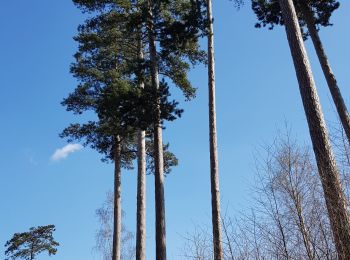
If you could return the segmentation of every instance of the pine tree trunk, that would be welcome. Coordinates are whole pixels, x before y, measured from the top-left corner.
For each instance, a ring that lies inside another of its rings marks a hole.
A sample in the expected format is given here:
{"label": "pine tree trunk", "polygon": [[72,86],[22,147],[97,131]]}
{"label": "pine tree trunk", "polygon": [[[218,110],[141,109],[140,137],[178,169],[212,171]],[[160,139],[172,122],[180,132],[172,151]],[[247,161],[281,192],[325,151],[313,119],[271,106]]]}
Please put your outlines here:
{"label": "pine tree trunk", "polygon": [[[146,158],[145,131],[140,130],[138,133],[138,167],[137,190],[137,216],[136,239],[136,260],[146,260]],[[138,47],[139,49],[139,58],[141,61],[144,57],[143,52],[142,40],[140,38]],[[139,75],[139,87],[144,89],[144,84],[142,80],[142,75]]]}
{"label": "pine tree trunk", "polygon": [[214,259],[219,260],[223,259],[222,240],[221,226],[220,215],[220,193],[219,182],[218,163],[217,142],[216,119],[215,96],[215,72],[214,49],[213,21],[212,8],[212,4],[211,0],[207,0],[207,14],[209,21],[208,46],[208,76],[209,98],[209,128],[210,150],[210,166],[211,192],[212,214],[213,243],[214,249]]}
{"label": "pine tree trunk", "polygon": [[[166,233],[165,210],[164,187],[164,180],[163,153],[162,130],[160,114],[161,114],[160,107],[160,99],[157,99],[157,112],[156,110],[157,117],[154,124],[154,142],[155,176],[155,204],[156,218],[155,222],[156,226],[156,260],[166,260]],[[153,21],[153,15],[151,7],[151,0],[149,0],[148,3],[149,10],[148,11],[148,34],[149,46],[151,65],[151,74],[152,84],[155,89],[159,89],[159,79],[158,72],[157,55],[155,39],[155,35]]]}
{"label": "pine tree trunk", "polygon": [[138,136],[138,168],[137,191],[137,226],[136,231],[137,229],[136,236],[136,260],[146,260],[146,162],[145,139],[145,131],[139,131]]}
{"label": "pine tree trunk", "polygon": [[315,20],[313,14],[310,9],[308,5],[304,1],[300,1],[300,5],[303,15],[305,21],[312,40],[314,46],[326,80],[333,99],[335,105],[340,119],[346,134],[349,143],[350,145],[350,117],[345,103],[339,88],[334,74],[333,73],[326,54],[323,47],[321,40],[315,26]]}
{"label": "pine tree trunk", "polygon": [[339,259],[350,259],[350,222],[344,192],[340,183],[338,170],[331,147],[319,99],[311,70],[310,64],[307,56],[302,37],[293,2],[292,0],[279,0],[285,24],[286,32],[299,84],[299,87],[308,124],[313,147],[322,184],[329,217]]}
{"label": "pine tree trunk", "polygon": [[113,232],[113,247],[112,260],[120,260],[121,256],[121,141],[118,135],[115,142],[114,161],[115,165],[114,188],[114,212],[113,219],[114,223]]}

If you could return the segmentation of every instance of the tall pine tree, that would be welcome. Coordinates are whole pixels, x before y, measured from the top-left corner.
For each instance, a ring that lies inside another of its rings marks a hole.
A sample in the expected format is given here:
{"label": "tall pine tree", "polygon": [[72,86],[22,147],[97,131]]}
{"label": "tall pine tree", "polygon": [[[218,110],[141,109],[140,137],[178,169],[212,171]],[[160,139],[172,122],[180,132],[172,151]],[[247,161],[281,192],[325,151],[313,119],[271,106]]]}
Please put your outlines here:
{"label": "tall pine tree", "polygon": [[[319,99],[313,77],[308,57],[304,46],[300,22],[294,5],[293,0],[279,0],[279,5],[283,20],[278,20],[278,23],[284,24],[294,64],[300,91],[309,128],[311,138],[325,197],[327,208],[339,259],[348,259],[350,253],[350,249],[348,241],[350,241],[350,220],[344,193],[340,182],[338,170],[332,149],[330,143]],[[315,3],[320,1],[313,1]]]}
{"label": "tall pine tree", "polygon": [[[335,0],[301,0],[295,0],[294,3],[300,26],[302,28],[304,39],[307,39],[310,35],[314,46],[331,94],[333,100],[341,122],[349,143],[350,143],[350,116],[346,105],[343,98],[334,74],[331,67],[318,32],[321,26],[325,27],[333,25],[330,22],[330,18],[334,11],[339,8],[339,2]],[[283,25],[284,21],[282,16],[280,7],[278,1],[274,0],[252,0],[252,7],[259,20],[255,27],[259,27],[268,25],[270,29],[279,24]]]}
{"label": "tall pine tree", "polygon": [[[165,259],[165,219],[163,181],[163,145],[161,134],[164,120],[173,120],[183,112],[176,108],[177,102],[167,102],[168,90],[167,83],[163,80],[168,78],[185,93],[187,99],[194,97],[195,90],[191,85],[187,77],[187,73],[190,68],[188,61],[194,64],[205,60],[203,52],[199,50],[198,37],[198,30],[192,24],[193,11],[196,11],[196,5],[191,1],[118,1],[106,0],[102,1],[84,0],[73,1],[83,10],[96,16],[87,21],[85,25],[80,27],[80,31],[88,30],[87,34],[83,33],[78,41],[84,42],[76,56],[79,66],[73,68],[73,73],[84,82],[76,90],[76,95],[71,97],[72,101],[85,102],[95,98],[104,86],[113,82],[109,79],[105,80],[103,75],[115,76],[120,79],[127,79],[134,87],[125,107],[128,111],[123,116],[126,120],[124,126],[136,126],[140,129],[148,129],[154,133],[154,144],[156,195],[156,222],[158,227],[163,226],[157,229],[157,259]],[[153,48],[158,41],[159,51]],[[142,40],[142,51],[139,47],[140,43],[138,39]],[[95,44],[103,46],[97,51]],[[88,58],[83,55],[84,51],[89,53]],[[161,76],[161,82],[157,76],[158,72]],[[87,108],[96,109],[88,104]],[[82,75],[86,72],[93,75]],[[96,84],[96,80],[104,84]],[[150,42],[150,36],[155,37]],[[140,83],[135,88],[135,82]],[[139,55],[143,51],[143,58]],[[84,98],[78,97],[81,93]],[[112,63],[107,59],[113,59]],[[140,87],[144,84],[144,88]]]}
{"label": "tall pine tree", "polygon": [[219,180],[218,163],[217,140],[216,115],[215,88],[215,68],[214,45],[213,15],[212,12],[212,0],[207,0],[207,8],[208,30],[208,86],[209,94],[208,92],[209,100],[209,130],[210,152],[210,169],[211,191],[212,217],[213,242],[214,252],[214,259],[219,260],[223,259],[222,238],[221,224],[220,205],[220,191]]}

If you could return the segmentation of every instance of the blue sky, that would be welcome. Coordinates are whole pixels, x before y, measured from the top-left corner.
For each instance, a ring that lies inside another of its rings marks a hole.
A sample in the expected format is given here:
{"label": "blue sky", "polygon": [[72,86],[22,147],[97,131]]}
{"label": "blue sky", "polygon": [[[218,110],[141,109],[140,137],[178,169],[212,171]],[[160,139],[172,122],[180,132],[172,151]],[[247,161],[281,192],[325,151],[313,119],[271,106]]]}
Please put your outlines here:
{"label": "blue sky", "polygon": [[[0,53],[0,85],[1,89],[0,116],[2,122],[0,132],[1,155],[0,172],[1,179],[0,186],[0,259],[4,258],[4,243],[16,232],[26,231],[31,226],[55,224],[57,229],[55,236],[61,245],[57,255],[50,258],[43,254],[38,260],[53,259],[67,260],[86,259],[101,259],[93,251],[96,230],[99,225],[94,211],[101,206],[113,184],[113,166],[100,162],[100,155],[89,149],[79,149],[57,162],[50,159],[56,150],[65,146],[66,142],[58,137],[58,133],[69,123],[75,120],[74,116],[64,110],[59,102],[76,86],[76,82],[69,73],[69,65],[73,60],[76,45],[72,39],[84,17],[70,0],[36,0],[32,1],[18,0],[0,2],[0,24],[1,30]],[[250,189],[254,175],[254,164],[253,153],[261,144],[270,142],[286,120],[301,143],[309,143],[309,137],[290,53],[283,28],[272,31],[254,29],[255,18],[248,3],[237,13],[231,1],[214,1],[217,92],[217,115],[222,206],[232,216],[249,207]],[[172,91],[185,110],[184,117],[168,125],[163,138],[171,143],[171,150],[178,156],[180,164],[166,179],[165,193],[166,197],[168,259],[182,259],[179,255],[183,241],[182,236],[197,224],[210,225],[209,147],[208,139],[207,92],[206,69],[200,66],[191,72],[192,83],[199,88],[197,98],[190,102],[184,102],[177,90]],[[334,27],[321,30],[321,36],[346,103],[350,105],[349,72],[350,62],[349,1],[341,1],[342,6],[332,17]],[[126,227],[134,232],[136,211],[136,175],[134,171],[124,171],[122,191]],[[334,122],[336,118],[328,89],[310,42],[306,43],[327,123]],[[154,180],[152,176],[147,176],[147,259],[154,259]]]}

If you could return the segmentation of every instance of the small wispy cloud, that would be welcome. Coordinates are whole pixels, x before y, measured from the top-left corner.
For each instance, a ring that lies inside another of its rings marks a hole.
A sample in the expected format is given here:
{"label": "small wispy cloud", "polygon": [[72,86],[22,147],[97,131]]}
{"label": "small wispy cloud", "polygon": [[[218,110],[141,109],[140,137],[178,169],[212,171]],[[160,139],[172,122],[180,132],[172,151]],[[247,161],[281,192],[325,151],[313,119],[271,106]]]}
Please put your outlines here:
{"label": "small wispy cloud", "polygon": [[57,149],[51,157],[51,161],[58,161],[66,158],[69,154],[73,153],[82,149],[82,146],[79,144],[67,144],[67,145],[61,148]]}

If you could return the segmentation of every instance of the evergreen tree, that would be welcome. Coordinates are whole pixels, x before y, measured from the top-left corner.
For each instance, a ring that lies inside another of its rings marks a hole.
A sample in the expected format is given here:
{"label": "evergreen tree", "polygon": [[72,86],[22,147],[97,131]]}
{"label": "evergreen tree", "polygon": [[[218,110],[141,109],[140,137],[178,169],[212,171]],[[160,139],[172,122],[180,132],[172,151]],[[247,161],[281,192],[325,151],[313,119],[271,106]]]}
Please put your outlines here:
{"label": "evergreen tree", "polygon": [[[148,38],[151,82],[154,89],[159,89],[159,74],[169,77],[175,84],[183,90],[186,97],[190,98],[194,96],[195,90],[191,85],[187,78],[187,71],[190,65],[183,59],[187,59],[193,63],[200,61],[204,61],[204,53],[198,50],[198,43],[199,31],[195,19],[199,10],[197,2],[184,0],[172,1],[146,0],[144,7],[146,30]],[[166,259],[166,234],[164,189],[163,164],[164,162],[162,148],[162,128],[160,104],[160,99],[156,100],[157,106],[155,111],[157,114],[153,125],[154,127],[155,183],[156,219],[156,260],[162,260]],[[158,45],[159,50],[157,50],[157,41]]]}
{"label": "evergreen tree", "polygon": [[[112,131],[107,133],[107,141],[120,140],[129,144],[129,137],[135,135],[135,129],[148,129],[154,133],[162,129],[164,120],[171,121],[182,114],[182,110],[176,108],[177,102],[168,102],[169,91],[165,78],[169,79],[184,91],[185,96],[189,99],[194,96],[195,91],[187,78],[187,73],[190,67],[186,59],[193,64],[204,61],[204,53],[198,50],[197,30],[190,24],[193,8],[192,1],[171,1],[164,3],[148,3],[141,1],[112,1],[74,0],[75,4],[85,12],[95,15],[79,27],[79,34],[76,38],[80,45],[76,58],[77,62],[72,66],[72,73],[82,82],[77,88],[64,102],[68,110],[72,110],[79,114],[86,110],[92,110],[97,112],[99,121],[91,123],[82,127],[71,127],[64,132],[63,136],[87,137],[86,141],[94,148],[100,148],[94,143],[102,138],[91,138],[101,132],[105,141],[106,137],[100,127],[111,124],[115,127]],[[159,205],[164,202],[164,194],[158,190],[163,189],[163,183],[158,180],[163,178],[162,140],[154,137],[154,146],[156,190],[156,198],[157,212],[161,211]],[[155,41],[159,41],[160,51],[155,53],[156,59],[152,61],[151,48],[148,36],[150,31],[147,25],[149,21],[148,4],[152,4],[157,13],[154,26]],[[111,107],[104,108],[105,93],[109,88],[116,100]],[[99,151],[109,154],[111,149],[119,151],[111,141],[108,146],[104,145]],[[156,223],[162,223],[165,231],[165,222],[164,215],[157,214]],[[156,80],[158,84],[154,84],[154,71],[159,72],[162,76],[162,81]],[[165,246],[165,233],[158,230],[156,235],[163,237]],[[154,62],[157,66],[157,70],[152,69]],[[88,134],[85,129],[94,129]],[[143,49],[139,49],[141,38]],[[74,133],[69,130],[80,129]],[[119,136],[111,138],[112,133]],[[165,254],[159,258],[165,260]],[[142,50],[144,57],[139,56]],[[160,248],[159,242],[156,248]]]}
{"label": "evergreen tree", "polygon": [[279,0],[280,7],[293,60],[297,77],[299,83],[299,87],[309,128],[310,134],[324,193],[326,204],[336,246],[338,253],[339,259],[348,259],[350,253],[348,240],[350,242],[350,221],[344,194],[340,181],[338,170],[329,139],[319,99],[313,77],[308,57],[304,46],[303,39],[296,11],[292,0]]}
{"label": "evergreen tree", "polygon": [[[129,151],[133,149],[134,143],[132,138],[135,132],[125,121],[121,120],[122,117],[119,108],[123,108],[123,102],[116,103],[114,95],[110,96],[110,93],[101,97],[93,101],[97,103],[96,110],[99,119],[95,121],[90,121],[84,124],[73,124],[66,128],[61,135],[63,137],[68,137],[69,141],[85,139],[84,145],[89,145],[105,155],[104,160],[111,160],[115,163],[114,178],[114,213],[113,246],[113,259],[120,260],[121,244],[121,168],[132,168],[132,160],[135,159],[135,154]],[[119,98],[119,94],[113,93],[116,94]],[[109,100],[110,98],[114,101]]]}
{"label": "evergreen tree", "polygon": [[55,225],[48,225],[46,226],[33,227],[27,232],[19,233],[15,233],[11,240],[7,241],[5,245],[6,249],[5,254],[11,258],[9,259],[19,259],[31,260],[35,259],[36,255],[46,251],[50,256],[56,254],[59,243],[55,241],[53,237],[53,233],[55,230]]}
{"label": "evergreen tree", "polygon": [[[138,145],[137,149],[138,151],[137,156],[138,164],[137,187],[137,201],[136,224],[136,260],[146,260],[146,150],[145,131],[141,129],[138,132],[137,141]],[[141,27],[140,30],[139,37],[138,54],[138,58],[142,61],[144,58],[144,54],[142,36]],[[142,75],[142,71],[139,71],[138,76],[138,83],[140,88],[143,89],[144,88],[144,84]]]}
{"label": "evergreen tree", "polygon": [[[341,122],[349,142],[350,144],[350,116],[335,77],[332,70],[321,40],[318,32],[321,26],[327,27],[332,25],[330,22],[330,18],[333,13],[340,5],[338,1],[334,0],[324,0],[320,1],[310,0],[295,0],[294,2],[300,26],[302,28],[304,39],[310,36],[316,51],[320,63],[335,105]],[[283,25],[284,23],[280,7],[277,0],[253,0],[252,5],[253,9],[257,16],[259,21],[255,26],[258,27],[269,25],[270,29],[279,24]]]}

